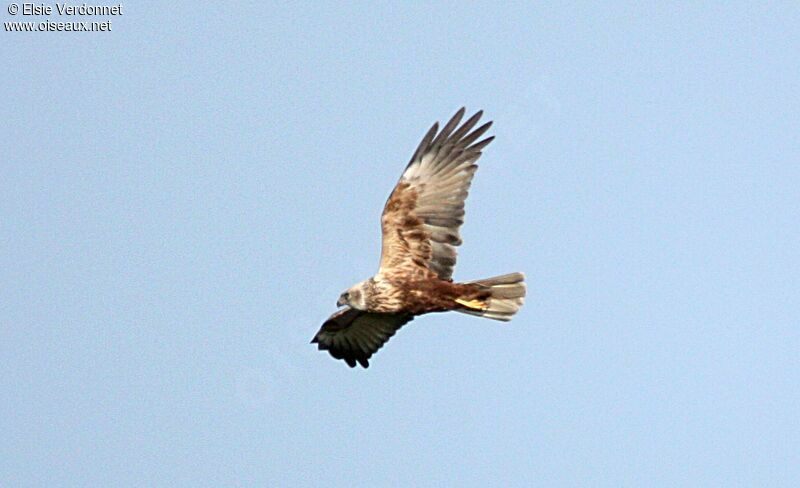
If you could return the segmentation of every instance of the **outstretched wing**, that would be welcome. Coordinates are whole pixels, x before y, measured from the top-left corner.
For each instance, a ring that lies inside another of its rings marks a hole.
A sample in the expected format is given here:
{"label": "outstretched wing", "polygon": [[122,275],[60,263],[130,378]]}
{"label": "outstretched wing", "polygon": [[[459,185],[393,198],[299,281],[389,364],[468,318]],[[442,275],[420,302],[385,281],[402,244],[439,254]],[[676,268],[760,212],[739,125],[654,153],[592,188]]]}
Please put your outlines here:
{"label": "outstretched wing", "polygon": [[382,217],[382,251],[379,273],[399,272],[419,278],[438,278],[451,281],[456,258],[456,247],[462,243],[459,232],[464,216],[464,203],[482,151],[495,137],[489,137],[475,143],[491,126],[491,121],[472,131],[482,115],[481,110],[458,127],[466,109],[461,108],[439,132],[437,123],[432,126],[419,145],[400,179],[385,205]]}
{"label": "outstretched wing", "polygon": [[412,314],[383,314],[366,312],[346,307],[335,313],[325,321],[321,328],[311,342],[318,343],[318,350],[327,350],[334,358],[345,360],[350,367],[355,367],[357,362],[366,369],[369,365],[368,359],[376,352],[405,324],[413,319]]}

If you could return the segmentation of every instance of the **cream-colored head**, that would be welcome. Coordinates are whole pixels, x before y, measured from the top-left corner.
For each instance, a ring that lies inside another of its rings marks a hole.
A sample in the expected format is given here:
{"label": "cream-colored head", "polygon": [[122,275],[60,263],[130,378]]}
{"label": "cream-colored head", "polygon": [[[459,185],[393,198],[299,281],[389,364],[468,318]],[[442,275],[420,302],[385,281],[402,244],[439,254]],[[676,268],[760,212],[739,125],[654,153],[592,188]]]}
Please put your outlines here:
{"label": "cream-colored head", "polygon": [[354,309],[363,310],[367,310],[366,300],[368,291],[367,281],[363,281],[356,284],[341,294],[337,302],[337,306],[347,305]]}

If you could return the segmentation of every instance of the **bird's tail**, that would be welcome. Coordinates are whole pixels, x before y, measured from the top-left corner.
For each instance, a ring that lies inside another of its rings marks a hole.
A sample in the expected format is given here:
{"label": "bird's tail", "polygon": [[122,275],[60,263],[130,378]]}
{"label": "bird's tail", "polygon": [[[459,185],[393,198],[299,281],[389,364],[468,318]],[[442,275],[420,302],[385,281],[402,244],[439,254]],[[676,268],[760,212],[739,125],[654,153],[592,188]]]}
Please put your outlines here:
{"label": "bird's tail", "polygon": [[502,321],[509,321],[519,310],[523,304],[526,293],[526,287],[523,273],[517,272],[485,279],[470,282],[466,284],[476,284],[490,292],[488,299],[477,301],[456,301],[464,307],[457,309],[457,311],[469,314]]}

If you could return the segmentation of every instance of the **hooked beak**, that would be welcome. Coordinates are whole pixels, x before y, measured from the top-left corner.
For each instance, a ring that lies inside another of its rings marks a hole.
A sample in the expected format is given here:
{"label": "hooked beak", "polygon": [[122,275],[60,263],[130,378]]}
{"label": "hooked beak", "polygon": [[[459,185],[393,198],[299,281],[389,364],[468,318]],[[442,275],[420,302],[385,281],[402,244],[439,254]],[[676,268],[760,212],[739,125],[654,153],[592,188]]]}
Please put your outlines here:
{"label": "hooked beak", "polygon": [[346,305],[346,303],[342,297],[340,297],[336,303],[337,307],[342,307],[340,306]]}

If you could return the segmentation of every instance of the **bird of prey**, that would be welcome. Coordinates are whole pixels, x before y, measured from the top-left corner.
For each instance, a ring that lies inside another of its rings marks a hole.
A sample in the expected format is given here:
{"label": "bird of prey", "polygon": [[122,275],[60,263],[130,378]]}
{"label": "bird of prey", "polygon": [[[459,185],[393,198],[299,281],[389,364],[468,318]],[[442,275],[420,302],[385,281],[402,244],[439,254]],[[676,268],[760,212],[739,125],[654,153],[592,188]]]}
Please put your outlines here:
{"label": "bird of prey", "polygon": [[358,363],[366,369],[369,365],[369,359],[404,325],[418,315],[434,312],[455,311],[507,322],[522,306],[526,291],[523,273],[515,273],[463,283],[453,282],[452,275],[456,259],[456,248],[462,241],[458,232],[464,217],[464,203],[482,151],[495,137],[480,139],[493,123],[488,122],[473,130],[482,115],[481,110],[460,125],[466,109],[461,108],[440,131],[437,123],[426,133],[385,204],[381,218],[382,250],[378,272],[372,277],[354,285],[342,293],[336,307],[343,307],[326,320],[312,341],[321,350],[327,350],[335,359],[343,359],[352,368]]}

